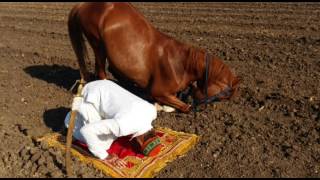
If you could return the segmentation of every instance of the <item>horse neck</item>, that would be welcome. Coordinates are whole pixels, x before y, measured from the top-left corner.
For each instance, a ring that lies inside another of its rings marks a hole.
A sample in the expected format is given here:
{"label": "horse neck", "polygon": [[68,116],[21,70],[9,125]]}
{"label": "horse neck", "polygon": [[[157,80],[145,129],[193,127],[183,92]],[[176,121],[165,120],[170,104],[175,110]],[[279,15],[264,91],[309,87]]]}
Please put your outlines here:
{"label": "horse neck", "polygon": [[195,47],[190,47],[189,50],[189,55],[185,65],[185,68],[190,76],[191,80],[194,81],[201,79],[203,77],[205,70],[205,63],[206,65],[205,58],[205,51],[201,49],[193,48]]}
{"label": "horse neck", "polygon": [[[187,61],[186,68],[191,77],[189,78],[193,81],[203,80],[205,78],[206,64],[206,51],[202,49],[199,49],[191,47],[189,51],[189,57]],[[212,55],[209,63],[208,66],[209,73],[208,71],[208,81],[210,82],[214,80],[215,81],[219,81],[221,77],[222,69],[224,69],[225,64],[217,57]]]}
{"label": "horse neck", "polygon": [[188,44],[186,44],[171,38],[168,36],[160,32],[161,35],[171,42],[167,44],[167,48],[173,50],[176,54],[177,52],[176,57],[178,57],[177,62],[181,63],[185,71],[184,75],[184,80],[188,82],[191,81],[193,82],[202,78],[205,71],[205,50],[198,48],[196,48]]}

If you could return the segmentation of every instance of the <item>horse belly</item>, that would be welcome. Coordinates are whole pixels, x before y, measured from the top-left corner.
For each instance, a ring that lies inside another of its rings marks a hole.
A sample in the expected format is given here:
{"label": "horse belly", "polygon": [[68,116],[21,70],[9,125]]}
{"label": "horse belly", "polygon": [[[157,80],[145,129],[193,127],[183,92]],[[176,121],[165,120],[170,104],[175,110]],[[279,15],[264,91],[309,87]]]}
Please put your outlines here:
{"label": "horse belly", "polygon": [[121,58],[121,60],[116,59],[114,60],[110,60],[110,64],[113,64],[109,67],[111,68],[115,71],[122,76],[131,80],[142,88],[146,88],[149,82],[150,76],[150,74],[147,68],[141,66],[141,64],[139,64],[133,61],[134,62],[129,62],[128,64],[124,65],[120,62],[123,62]]}

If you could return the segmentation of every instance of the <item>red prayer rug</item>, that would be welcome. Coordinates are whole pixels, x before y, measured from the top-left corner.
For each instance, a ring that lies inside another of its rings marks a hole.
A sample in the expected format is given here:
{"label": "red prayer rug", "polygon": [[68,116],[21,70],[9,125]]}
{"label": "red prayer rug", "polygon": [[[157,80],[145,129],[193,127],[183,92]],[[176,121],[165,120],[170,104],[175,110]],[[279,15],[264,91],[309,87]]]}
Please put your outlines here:
{"label": "red prayer rug", "polygon": [[[108,163],[103,162],[92,155],[87,149],[87,145],[79,141],[74,141],[72,145],[71,154],[78,158],[85,163],[90,163],[94,165],[98,169],[99,169],[109,176],[122,178],[125,177],[139,177],[143,178],[154,177],[160,170],[166,166],[166,164],[181,156],[185,155],[196,143],[199,139],[197,135],[178,132],[165,128],[155,128],[157,136],[160,137],[163,146],[160,153],[154,157],[147,157],[140,153],[139,152],[133,141],[129,141],[131,136],[121,137],[114,141],[109,150],[106,151],[110,154],[114,153],[116,154],[127,163],[127,167],[121,169],[114,166]],[[61,148],[63,150],[65,150],[65,137],[58,133],[51,133],[39,139],[39,141],[43,141],[47,142],[49,146],[53,146]]]}

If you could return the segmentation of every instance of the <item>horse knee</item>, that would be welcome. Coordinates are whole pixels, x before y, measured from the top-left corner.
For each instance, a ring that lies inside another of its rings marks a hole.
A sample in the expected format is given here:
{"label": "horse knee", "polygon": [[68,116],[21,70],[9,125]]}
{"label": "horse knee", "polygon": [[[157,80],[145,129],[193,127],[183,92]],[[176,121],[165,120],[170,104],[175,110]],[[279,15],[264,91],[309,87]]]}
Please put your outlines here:
{"label": "horse knee", "polygon": [[[173,112],[175,111],[175,108],[167,105],[160,105],[160,104],[156,102],[155,104],[154,104],[157,110],[157,111],[161,112],[159,111],[170,112],[168,113]],[[161,102],[161,99],[160,101],[156,99],[157,101]]]}

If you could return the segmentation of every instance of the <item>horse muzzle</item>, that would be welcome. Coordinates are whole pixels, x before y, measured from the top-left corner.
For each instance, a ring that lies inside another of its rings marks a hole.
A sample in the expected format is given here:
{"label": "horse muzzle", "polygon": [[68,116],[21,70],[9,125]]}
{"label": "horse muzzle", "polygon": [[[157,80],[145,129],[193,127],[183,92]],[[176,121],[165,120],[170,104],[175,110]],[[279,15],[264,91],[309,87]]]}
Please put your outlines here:
{"label": "horse muzzle", "polygon": [[[192,108],[194,112],[197,112],[202,111],[206,109],[208,104],[209,104],[222,101],[224,99],[229,99],[227,98],[231,97],[233,91],[231,87],[229,85],[228,87],[224,89],[224,90],[213,96],[209,97],[207,96],[209,95],[205,94],[205,97],[201,99],[193,98]],[[202,107],[200,111],[198,107],[201,105],[203,105],[200,107]]]}

